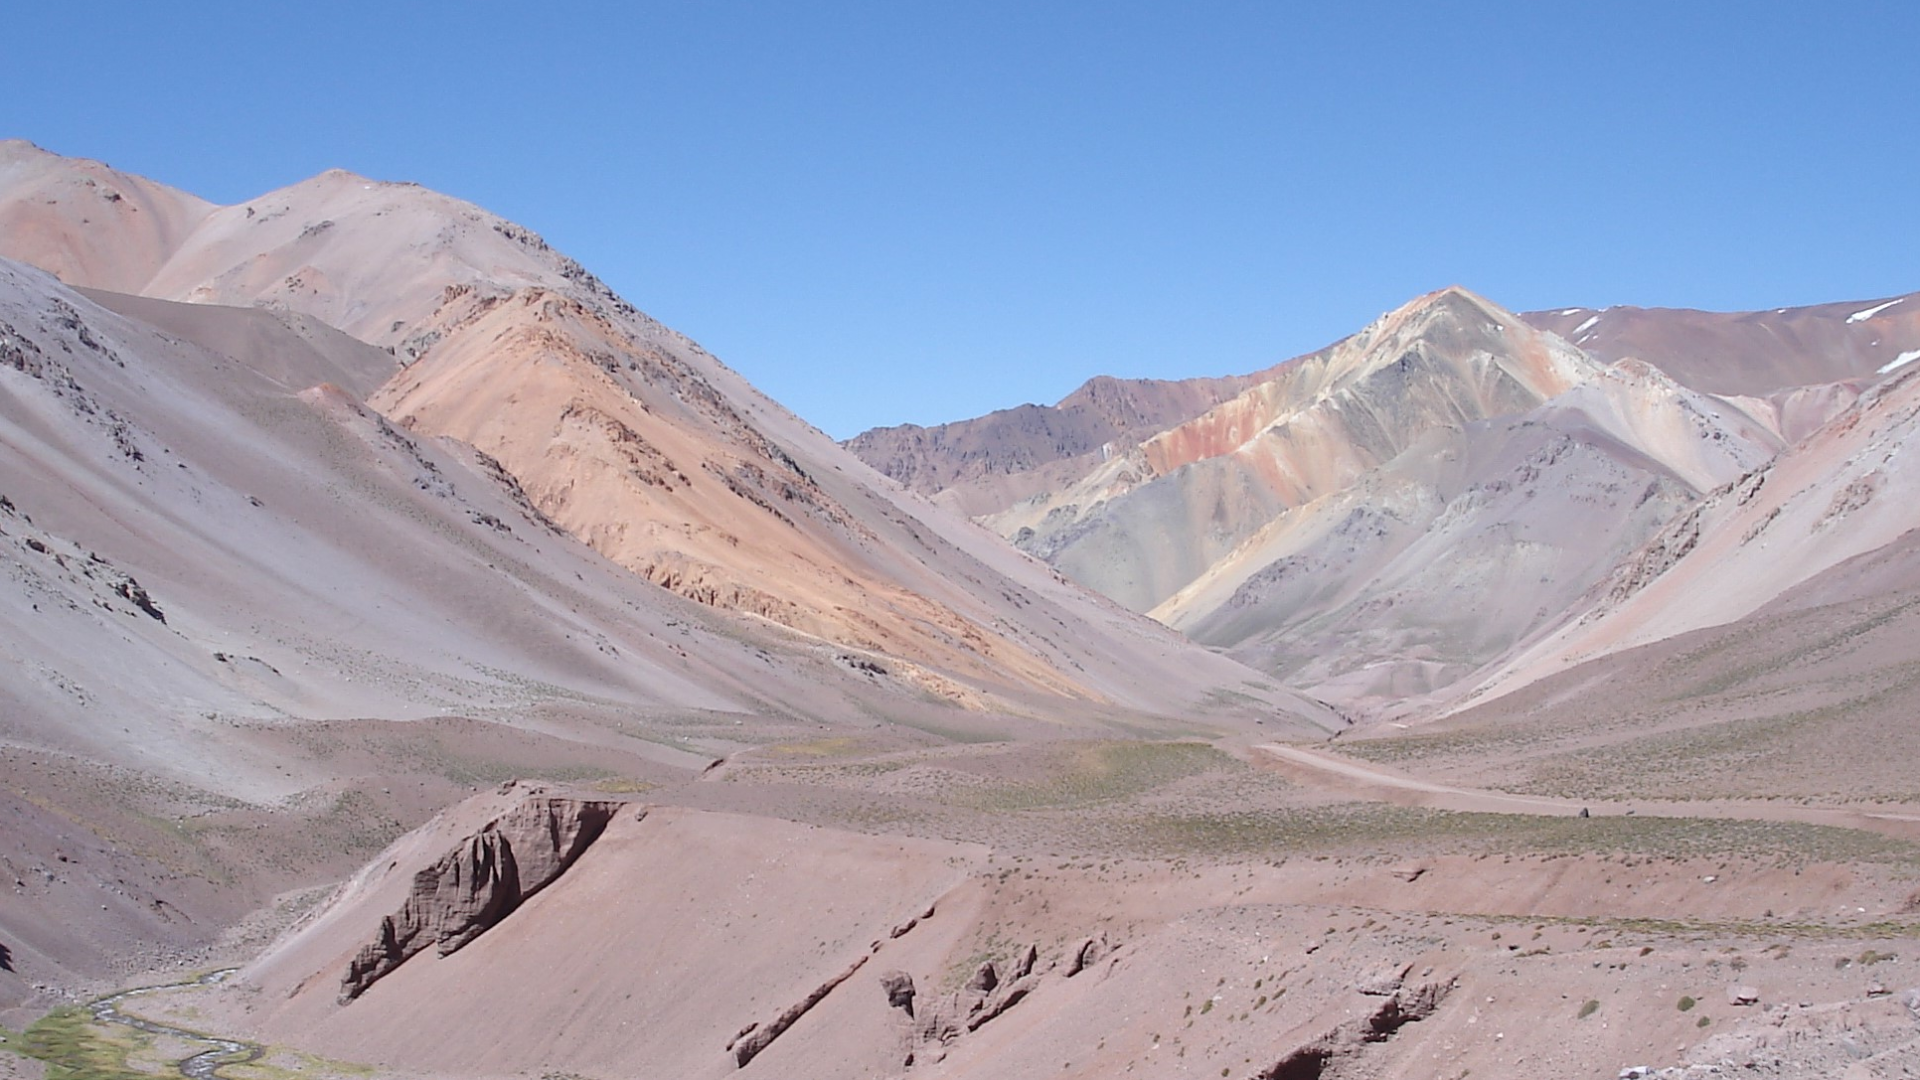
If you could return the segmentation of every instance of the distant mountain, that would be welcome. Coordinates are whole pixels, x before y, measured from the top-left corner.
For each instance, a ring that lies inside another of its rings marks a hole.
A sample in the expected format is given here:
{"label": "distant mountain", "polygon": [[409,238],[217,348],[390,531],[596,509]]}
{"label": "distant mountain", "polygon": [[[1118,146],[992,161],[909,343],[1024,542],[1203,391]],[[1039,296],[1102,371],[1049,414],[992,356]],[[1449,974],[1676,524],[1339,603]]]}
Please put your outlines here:
{"label": "distant mountain", "polygon": [[997,512],[1044,489],[1050,480],[1082,471],[1117,447],[1124,447],[1203,413],[1262,380],[1259,374],[1172,381],[1095,377],[1052,406],[1028,404],[973,419],[930,427],[904,425],[871,429],[844,443],[861,459],[908,487],[974,516]]}
{"label": "distant mountain", "polygon": [[1738,313],[1636,307],[1572,308],[1524,314],[1530,324],[1558,335],[1605,363],[1633,356],[1654,365],[1678,382],[1701,393],[1761,397],[1797,387],[1870,378],[1915,359],[1914,350],[1920,348],[1920,293],[1897,297]]}
{"label": "distant mountain", "polygon": [[[1555,624],[1617,566],[1708,493],[1764,465],[1783,448],[1823,428],[1875,380],[1920,357],[1920,310],[1896,299],[1737,315],[1641,309],[1568,309],[1517,316],[1457,287],[1419,298],[1340,343],[1258,374],[1235,396],[1131,443],[997,477],[997,489],[1020,500],[979,515],[983,523],[1083,583],[1355,714],[1405,713],[1413,703],[1473,682],[1474,673]],[[980,508],[978,482],[959,481],[935,497]],[[942,465],[920,463],[917,476],[939,475]],[[865,435],[847,445],[869,453]]]}
{"label": "distant mountain", "polygon": [[[1905,464],[1920,441],[1920,367],[1896,371],[1826,425],[1773,460],[1693,504],[1601,582],[1551,630],[1483,676],[1462,701],[1485,701],[1572,665],[1705,628],[1737,623],[1849,562],[1881,555],[1871,588],[1844,588],[1840,593],[1856,598],[1920,589],[1909,558],[1889,559],[1884,554],[1910,546],[1920,524],[1920,473]],[[1834,600],[1803,597],[1800,606]]]}

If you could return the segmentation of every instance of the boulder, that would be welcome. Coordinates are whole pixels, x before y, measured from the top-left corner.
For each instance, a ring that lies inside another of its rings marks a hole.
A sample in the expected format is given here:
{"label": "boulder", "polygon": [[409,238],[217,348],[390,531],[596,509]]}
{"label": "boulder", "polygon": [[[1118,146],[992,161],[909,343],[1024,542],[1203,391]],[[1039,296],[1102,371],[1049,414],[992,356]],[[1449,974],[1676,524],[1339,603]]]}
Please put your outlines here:
{"label": "boulder", "polygon": [[1025,977],[1034,971],[1038,958],[1037,946],[1031,944],[1017,957],[1012,974],[1012,979],[1016,981]]}
{"label": "boulder", "polygon": [[1727,1004],[1734,1006],[1750,1006],[1758,1003],[1760,999],[1760,993],[1757,988],[1744,985],[1728,986],[1726,994]]}
{"label": "boulder", "polygon": [[968,991],[984,994],[990,993],[999,985],[1000,981],[997,970],[990,960],[980,965],[965,985]]}
{"label": "boulder", "polygon": [[1006,983],[999,992],[990,996],[969,1017],[966,1024],[967,1031],[974,1031],[998,1017],[1025,999],[1039,984],[1041,976],[1029,975]]}
{"label": "boulder", "polygon": [[882,974],[879,979],[881,986],[887,997],[889,1006],[904,1010],[910,1018],[915,1014],[913,1004],[916,991],[914,983],[910,975],[903,971],[893,970]]}
{"label": "boulder", "polygon": [[1069,977],[1076,975],[1092,966],[1109,951],[1104,935],[1096,938],[1091,937],[1082,941],[1069,960],[1065,974]]}
{"label": "boulder", "polygon": [[1409,962],[1401,964],[1389,964],[1376,969],[1369,973],[1357,983],[1355,989],[1362,994],[1372,996],[1385,996],[1392,995],[1400,989],[1413,964]]}

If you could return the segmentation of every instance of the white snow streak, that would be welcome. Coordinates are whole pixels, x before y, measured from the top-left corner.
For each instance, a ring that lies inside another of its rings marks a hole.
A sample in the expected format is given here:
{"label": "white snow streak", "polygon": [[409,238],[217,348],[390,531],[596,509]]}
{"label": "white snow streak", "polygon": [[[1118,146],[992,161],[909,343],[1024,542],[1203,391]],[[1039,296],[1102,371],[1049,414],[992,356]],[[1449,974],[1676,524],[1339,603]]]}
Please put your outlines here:
{"label": "white snow streak", "polygon": [[1901,297],[1867,309],[1861,310],[1847,316],[1846,323],[1851,324],[1862,322],[1887,309],[1904,301],[1905,297]]}
{"label": "white snow streak", "polygon": [[1573,336],[1577,336],[1585,332],[1595,326],[1600,319],[1600,315],[1594,315],[1584,321],[1572,331]]}
{"label": "white snow streak", "polygon": [[1920,360],[1920,349],[1900,353],[1895,359],[1877,369],[1879,373],[1886,374],[1917,360]]}

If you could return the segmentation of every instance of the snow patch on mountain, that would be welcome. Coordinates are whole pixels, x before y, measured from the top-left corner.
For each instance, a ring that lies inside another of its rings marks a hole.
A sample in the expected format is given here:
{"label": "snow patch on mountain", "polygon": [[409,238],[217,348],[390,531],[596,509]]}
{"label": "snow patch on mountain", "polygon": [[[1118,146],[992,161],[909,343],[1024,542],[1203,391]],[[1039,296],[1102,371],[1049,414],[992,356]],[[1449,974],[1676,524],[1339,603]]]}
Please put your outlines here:
{"label": "snow patch on mountain", "polygon": [[1880,374],[1890,373],[1916,360],[1920,360],[1920,348],[1900,353],[1891,361],[1877,369]]}
{"label": "snow patch on mountain", "polygon": [[1845,321],[1849,324],[1854,324],[1868,320],[1877,314],[1904,301],[1905,297],[1901,297],[1848,315]]}

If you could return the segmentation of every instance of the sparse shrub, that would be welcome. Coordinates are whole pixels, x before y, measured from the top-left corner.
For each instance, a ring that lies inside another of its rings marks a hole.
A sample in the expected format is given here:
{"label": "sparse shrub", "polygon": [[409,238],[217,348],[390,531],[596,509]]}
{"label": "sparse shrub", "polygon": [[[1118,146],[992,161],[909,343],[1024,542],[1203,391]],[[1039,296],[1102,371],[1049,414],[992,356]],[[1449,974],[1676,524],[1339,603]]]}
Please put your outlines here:
{"label": "sparse shrub", "polygon": [[1691,996],[1682,996],[1677,1003],[1678,1011],[1685,1012],[1689,1011],[1695,1007],[1697,1003],[1696,999]]}
{"label": "sparse shrub", "polygon": [[1200,1013],[1202,1015],[1206,1015],[1212,1011],[1214,1003],[1210,998],[1201,1006]]}
{"label": "sparse shrub", "polygon": [[1895,954],[1868,949],[1862,952],[1857,959],[1857,963],[1864,965],[1873,965],[1897,959]]}
{"label": "sparse shrub", "polygon": [[1711,1022],[1711,1018],[1704,1015],[1699,1018],[1696,1024],[1696,1028],[1705,1028],[1709,1026]]}
{"label": "sparse shrub", "polygon": [[1588,999],[1581,1007],[1577,1015],[1578,1019],[1584,1019],[1590,1016],[1599,1009],[1600,1003],[1594,999]]}

